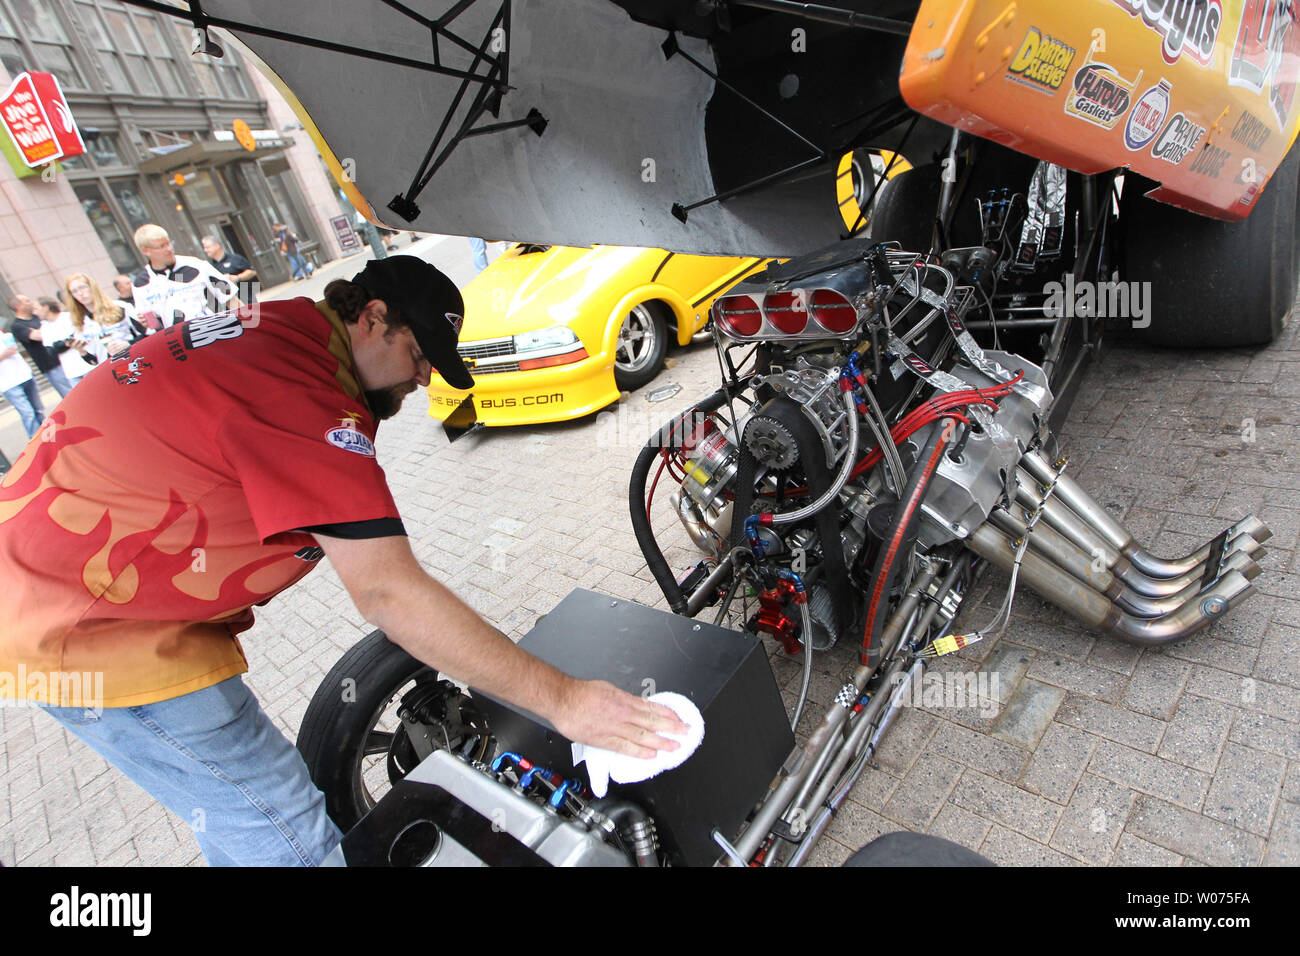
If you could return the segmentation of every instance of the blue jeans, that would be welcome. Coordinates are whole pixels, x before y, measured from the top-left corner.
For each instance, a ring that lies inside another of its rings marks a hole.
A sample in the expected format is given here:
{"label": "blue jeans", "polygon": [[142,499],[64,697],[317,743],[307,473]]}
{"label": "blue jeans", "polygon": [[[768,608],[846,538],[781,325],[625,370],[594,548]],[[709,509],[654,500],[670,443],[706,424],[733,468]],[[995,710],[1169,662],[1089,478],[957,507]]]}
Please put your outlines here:
{"label": "blue jeans", "polygon": [[309,267],[304,258],[300,253],[286,253],[286,257],[291,269],[291,274],[294,279],[306,278],[310,273]]}
{"label": "blue jeans", "polygon": [[478,273],[487,268],[488,264],[486,242],[484,239],[476,237],[469,237],[469,241],[471,248],[475,268]]}
{"label": "blue jeans", "polygon": [[189,824],[210,866],[318,866],[342,837],[325,812],[324,797],[311,781],[303,758],[271,722],[238,675],[206,689],[150,705],[96,710],[42,706],[62,725]]}
{"label": "blue jeans", "polygon": [[66,396],[76,382],[69,381],[65,373],[61,367],[56,367],[44,373],[47,379],[61,397]]}
{"label": "blue jeans", "polygon": [[5,398],[18,412],[28,438],[33,437],[45,417],[43,405],[41,401],[38,388],[34,379],[30,379],[3,392]]}

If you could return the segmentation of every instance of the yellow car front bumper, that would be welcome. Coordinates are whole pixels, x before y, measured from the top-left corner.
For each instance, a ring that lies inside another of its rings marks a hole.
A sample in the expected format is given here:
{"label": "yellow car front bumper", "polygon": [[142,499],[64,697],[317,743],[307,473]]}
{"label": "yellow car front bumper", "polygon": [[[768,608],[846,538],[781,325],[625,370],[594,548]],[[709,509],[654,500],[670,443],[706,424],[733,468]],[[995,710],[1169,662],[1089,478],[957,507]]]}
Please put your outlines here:
{"label": "yellow car front bumper", "polygon": [[529,425],[546,422],[571,420],[594,412],[616,401],[620,394],[614,380],[612,357],[602,355],[590,357],[572,365],[526,371],[516,371],[486,374],[474,368],[475,385],[470,393],[453,389],[435,373],[428,388],[430,416],[442,421],[472,393],[479,423],[491,426]]}

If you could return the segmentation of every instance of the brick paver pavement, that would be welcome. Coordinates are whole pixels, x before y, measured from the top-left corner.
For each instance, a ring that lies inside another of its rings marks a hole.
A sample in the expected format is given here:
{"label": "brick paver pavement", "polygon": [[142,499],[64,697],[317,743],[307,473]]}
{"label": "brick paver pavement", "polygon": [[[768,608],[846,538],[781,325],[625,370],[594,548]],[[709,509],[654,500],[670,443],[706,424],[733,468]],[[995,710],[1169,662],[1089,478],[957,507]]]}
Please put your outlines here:
{"label": "brick paver pavement", "polygon": [[[809,862],[833,865],[880,833],[904,828],[945,835],[1003,864],[1163,865],[1300,864],[1300,665],[1294,652],[1300,631],[1300,451],[1300,322],[1268,350],[1213,353],[1160,352],[1129,344],[1114,347],[1088,375],[1060,441],[1075,476],[1157,553],[1184,553],[1252,510],[1274,529],[1253,599],[1209,631],[1164,650],[1144,650],[1089,633],[1027,591],[1020,593],[1007,631],[938,664],[940,670],[979,669],[998,678],[998,716],[937,706],[905,709]],[[515,638],[577,585],[661,607],[663,602],[638,552],[627,515],[627,477],[640,444],[663,419],[714,387],[718,370],[710,347],[692,346],[655,384],[680,383],[681,395],[650,405],[644,390],[607,413],[576,422],[481,434],[450,446],[416,399],[379,431],[379,451],[419,558],[483,614]],[[176,865],[202,862],[190,830],[41,713],[27,708],[0,708],[0,860],[7,865],[90,864]],[[324,566],[264,610],[243,641],[253,667],[247,679],[281,729],[292,738],[319,679],[344,650],[368,631],[330,567]],[[830,701],[852,649],[819,656],[805,728]],[[675,570],[698,560],[661,493],[654,513]],[[963,623],[986,624],[1002,600],[1006,578],[990,573],[972,590]],[[797,690],[800,665],[773,654],[777,677],[791,702]]]}

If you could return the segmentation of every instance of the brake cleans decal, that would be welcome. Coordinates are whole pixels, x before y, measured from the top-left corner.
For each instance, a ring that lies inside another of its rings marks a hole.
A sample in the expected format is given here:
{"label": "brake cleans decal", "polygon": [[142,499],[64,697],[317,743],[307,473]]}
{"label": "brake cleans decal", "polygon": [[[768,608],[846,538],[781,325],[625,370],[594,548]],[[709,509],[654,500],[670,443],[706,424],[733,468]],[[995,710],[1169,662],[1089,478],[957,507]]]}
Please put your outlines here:
{"label": "brake cleans decal", "polygon": [[1051,95],[1061,88],[1076,54],[1076,49],[1032,27],[1025,36],[1020,48],[1008,68],[1007,79]]}
{"label": "brake cleans decal", "polygon": [[1166,63],[1173,64],[1185,53],[1202,66],[1211,66],[1214,50],[1223,20],[1221,0],[1114,0],[1115,3],[1135,18],[1140,16],[1145,26],[1163,38],[1161,53]]}

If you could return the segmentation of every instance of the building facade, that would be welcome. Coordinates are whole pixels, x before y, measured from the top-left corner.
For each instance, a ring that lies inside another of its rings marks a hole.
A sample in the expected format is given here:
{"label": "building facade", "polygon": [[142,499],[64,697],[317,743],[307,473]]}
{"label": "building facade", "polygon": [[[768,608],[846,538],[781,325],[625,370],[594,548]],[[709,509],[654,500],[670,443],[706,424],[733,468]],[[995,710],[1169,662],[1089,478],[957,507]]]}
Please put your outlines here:
{"label": "building facade", "polygon": [[[56,75],[86,144],[86,154],[62,162],[50,175],[21,178],[0,159],[0,292],[51,295],[71,272],[87,272],[102,284],[145,263],[131,240],[136,227],[151,221],[168,230],[178,253],[201,256],[200,236],[211,234],[252,262],[264,286],[288,280],[288,267],[273,237],[273,225],[284,222],[298,234],[308,261],[325,262],[341,254],[328,220],[343,213],[335,186],[291,110],[248,61],[250,56],[226,35],[218,38],[226,53],[220,58],[190,55],[191,27],[185,20],[107,0],[0,0],[0,82],[7,86],[14,75],[30,69]],[[241,120],[253,135],[246,148],[232,132]]]}

